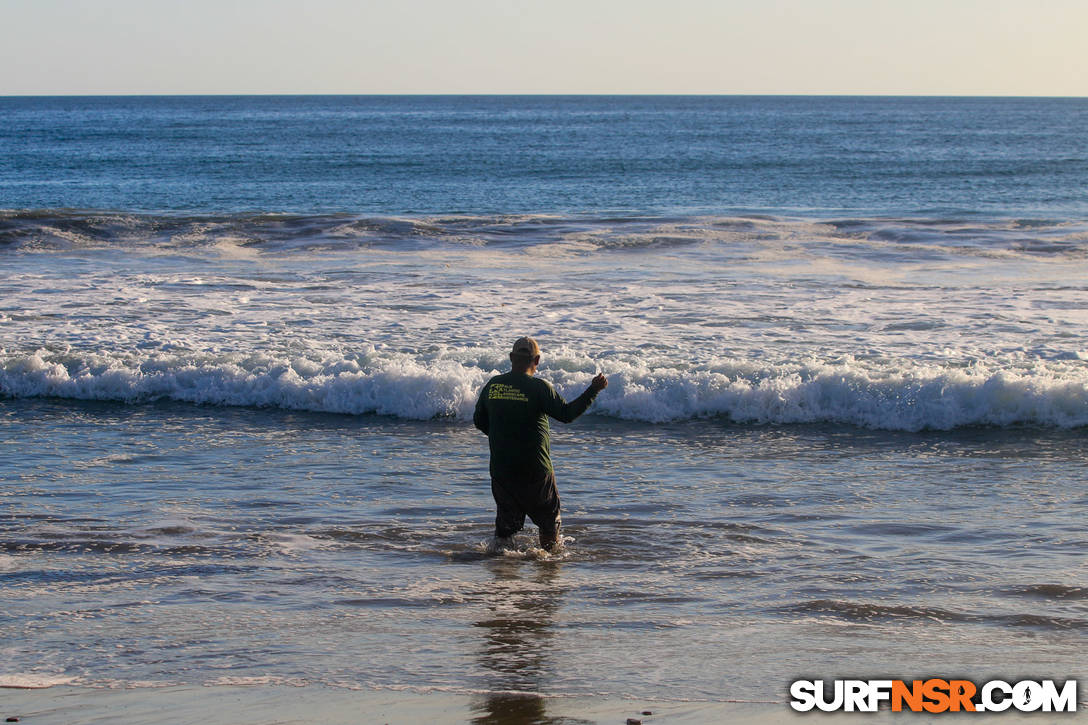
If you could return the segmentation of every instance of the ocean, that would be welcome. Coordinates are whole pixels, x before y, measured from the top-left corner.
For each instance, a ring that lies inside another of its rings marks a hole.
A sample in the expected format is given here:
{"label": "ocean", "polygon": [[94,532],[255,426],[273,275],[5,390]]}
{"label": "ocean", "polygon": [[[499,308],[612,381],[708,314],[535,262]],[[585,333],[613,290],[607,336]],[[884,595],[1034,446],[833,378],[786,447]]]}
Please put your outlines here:
{"label": "ocean", "polygon": [[[675,704],[749,701],[784,708],[791,680],[854,677],[1084,680],[1088,639],[1088,99],[805,97],[215,97],[0,97],[0,686],[99,688],[278,686],[471,697],[480,722],[549,722],[546,703],[567,698],[623,698]],[[541,374],[571,399],[600,371],[611,383],[581,420],[551,427],[566,545],[551,555],[536,549],[531,525],[509,552],[489,548],[493,516],[485,439],[470,423],[477,393],[522,334],[541,342]]]}

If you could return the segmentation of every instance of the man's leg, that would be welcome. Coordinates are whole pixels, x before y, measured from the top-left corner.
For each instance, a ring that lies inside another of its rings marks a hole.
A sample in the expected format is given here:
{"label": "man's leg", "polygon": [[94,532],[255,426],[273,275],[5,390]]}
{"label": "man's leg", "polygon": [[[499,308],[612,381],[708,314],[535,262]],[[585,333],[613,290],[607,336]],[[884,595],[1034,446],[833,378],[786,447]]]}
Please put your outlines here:
{"label": "man's leg", "polygon": [[515,497],[511,495],[503,483],[492,478],[492,492],[496,505],[495,538],[504,539],[511,537],[523,528],[526,514]]}
{"label": "man's leg", "polygon": [[539,531],[540,548],[550,552],[555,550],[558,545],[559,531],[558,527],[552,531],[546,531],[542,527]]}
{"label": "man's leg", "polygon": [[541,473],[534,478],[533,485],[535,502],[529,510],[529,516],[538,527],[540,546],[547,551],[552,551],[558,546],[561,525],[560,500],[554,475],[551,471]]}

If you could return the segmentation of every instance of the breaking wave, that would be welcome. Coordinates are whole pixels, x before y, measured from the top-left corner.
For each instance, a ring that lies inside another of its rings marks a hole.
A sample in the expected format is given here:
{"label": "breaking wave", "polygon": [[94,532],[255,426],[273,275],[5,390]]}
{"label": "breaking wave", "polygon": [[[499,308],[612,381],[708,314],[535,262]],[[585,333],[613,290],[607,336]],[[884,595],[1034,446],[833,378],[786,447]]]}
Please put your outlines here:
{"label": "breaking wave", "polygon": [[[592,408],[592,413],[633,421],[666,422],[720,417],[740,423],[768,424],[831,423],[890,430],[946,430],[969,426],[1008,426],[1027,425],[1072,428],[1088,425],[1088,367],[1080,359],[1036,361],[1017,367],[981,364],[958,366],[908,361],[862,361],[846,358],[837,361],[770,364],[740,358],[692,370],[627,362],[586,360],[579,366],[542,371],[566,397],[580,394],[598,368],[610,375],[610,385]],[[329,353],[293,357],[274,353],[186,354],[88,353],[68,352],[0,353],[0,394],[11,398],[44,397],[136,403],[162,399],[208,405],[265,407],[356,415],[377,414],[412,419],[470,419],[478,389],[495,373],[487,361],[440,354],[428,359],[373,350],[355,357]]]}

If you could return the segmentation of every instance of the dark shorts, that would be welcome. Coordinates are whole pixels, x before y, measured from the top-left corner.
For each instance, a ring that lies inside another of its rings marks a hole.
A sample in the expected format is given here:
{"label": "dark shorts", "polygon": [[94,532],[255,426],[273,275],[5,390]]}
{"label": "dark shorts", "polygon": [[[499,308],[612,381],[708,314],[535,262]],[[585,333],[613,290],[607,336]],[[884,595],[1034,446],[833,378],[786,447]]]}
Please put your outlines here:
{"label": "dark shorts", "polygon": [[522,529],[526,515],[538,526],[542,534],[557,533],[560,527],[560,501],[553,471],[541,471],[517,478],[498,478],[492,475],[492,491],[497,507],[496,524],[496,537],[510,537]]}

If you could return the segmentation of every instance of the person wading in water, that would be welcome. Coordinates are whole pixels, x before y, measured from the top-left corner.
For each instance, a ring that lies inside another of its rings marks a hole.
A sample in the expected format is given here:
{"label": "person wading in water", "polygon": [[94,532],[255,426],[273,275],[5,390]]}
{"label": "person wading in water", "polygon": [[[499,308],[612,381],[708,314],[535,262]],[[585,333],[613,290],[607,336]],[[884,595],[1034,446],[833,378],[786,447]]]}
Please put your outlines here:
{"label": "person wading in water", "polygon": [[533,377],[540,362],[540,349],[534,338],[522,337],[516,341],[510,354],[511,372],[491,378],[481,390],[475,409],[473,423],[489,438],[491,487],[496,506],[495,537],[500,540],[507,540],[523,528],[526,515],[539,527],[540,547],[551,552],[558,544],[561,521],[560,502],[550,455],[550,434],[548,415],[563,423],[571,423],[584,412],[608,382],[603,374],[596,375],[589,386],[579,397],[567,403],[547,380]]}

